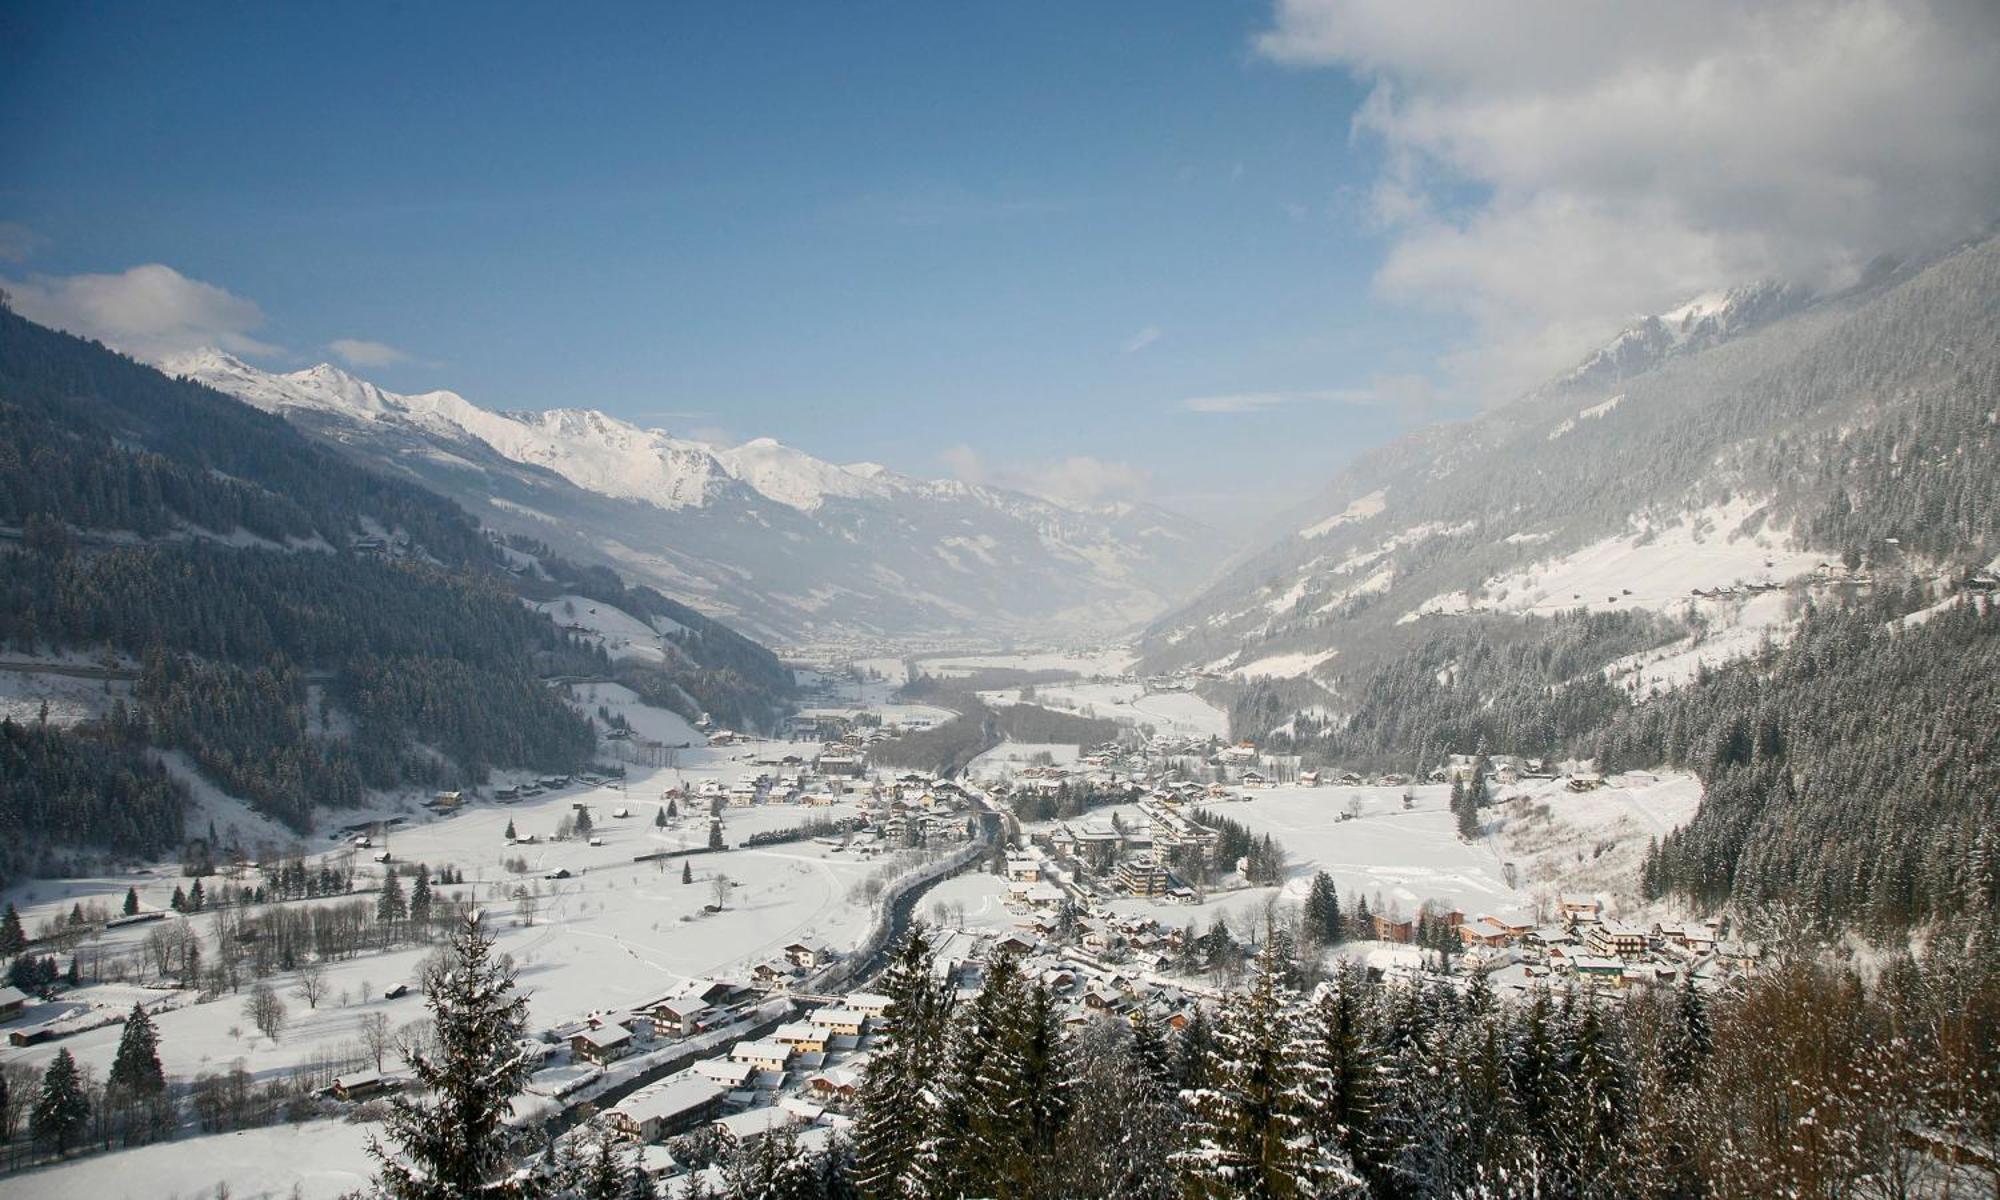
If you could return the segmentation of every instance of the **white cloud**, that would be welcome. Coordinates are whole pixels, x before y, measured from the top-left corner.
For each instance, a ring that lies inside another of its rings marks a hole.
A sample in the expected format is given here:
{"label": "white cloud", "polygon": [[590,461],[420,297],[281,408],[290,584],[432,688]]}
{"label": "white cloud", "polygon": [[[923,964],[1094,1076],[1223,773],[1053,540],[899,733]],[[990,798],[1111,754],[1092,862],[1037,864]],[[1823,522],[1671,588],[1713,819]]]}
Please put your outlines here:
{"label": "white cloud", "polygon": [[1135,333],[1121,345],[1121,353],[1127,355],[1137,353],[1158,342],[1164,335],[1163,330],[1156,326],[1149,325]]}
{"label": "white cloud", "polygon": [[1260,412],[1293,405],[1310,403],[1356,405],[1367,405],[1377,402],[1374,393],[1365,389],[1325,389],[1319,390],[1246,392],[1207,395],[1187,398],[1179,402],[1179,409],[1193,413],[1234,415]]}
{"label": "white cloud", "polygon": [[213,346],[237,355],[267,357],[282,353],[281,348],[251,337],[251,331],[261,327],[265,319],[260,307],[219,287],[189,278],[162,264],[146,264],[118,274],[84,274],[62,277],[35,275],[23,282],[0,281],[13,297],[15,310],[34,321],[97,339],[140,358],[157,361],[168,356]]}
{"label": "white cloud", "polygon": [[1110,462],[1087,455],[1070,456],[1053,462],[996,466],[968,445],[957,445],[940,452],[939,459],[953,476],[967,483],[1001,487],[1033,494],[1065,505],[1080,506],[1144,498],[1152,486],[1148,474],[1126,462]]}
{"label": "white cloud", "polygon": [[1149,490],[1149,479],[1144,471],[1128,463],[1104,461],[1088,455],[1066,457],[1058,462],[1020,468],[1014,487],[1064,504],[1086,505],[1142,498]]}
{"label": "white cloud", "polygon": [[411,361],[412,356],[403,350],[378,341],[342,338],[328,343],[327,349],[348,365],[360,368],[391,366]]}
{"label": "white cloud", "polygon": [[1391,243],[1376,285],[1386,297],[1466,314],[1477,338],[1451,365],[1470,386],[1491,396],[1518,390],[1571,363],[1634,314],[1661,311],[1703,289],[1772,275],[1811,284],[1841,283],[1874,258],[1983,231],[2000,204],[2000,8],[1985,0],[1783,0],[1753,5],[1707,0],[1636,6],[1540,3],[1470,6],[1420,0],[1279,0],[1272,28],[1255,40],[1259,52],[1283,64],[1342,67],[1372,85],[1352,128],[1385,152],[1370,209]]}

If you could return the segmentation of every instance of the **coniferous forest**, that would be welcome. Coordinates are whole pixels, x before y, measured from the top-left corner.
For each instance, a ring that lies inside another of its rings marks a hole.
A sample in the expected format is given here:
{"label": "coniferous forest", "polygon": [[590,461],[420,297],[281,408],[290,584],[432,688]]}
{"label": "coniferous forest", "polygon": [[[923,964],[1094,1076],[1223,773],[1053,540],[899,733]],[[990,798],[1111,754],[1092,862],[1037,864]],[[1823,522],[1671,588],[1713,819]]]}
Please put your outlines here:
{"label": "coniferous forest", "polygon": [[[371,787],[476,785],[495,766],[566,772],[588,761],[596,742],[589,722],[543,681],[551,677],[609,677],[605,653],[522,604],[522,581],[500,568],[498,551],[455,505],[420,488],[379,476],[307,441],[280,419],[0,309],[0,646],[14,656],[80,655],[108,680],[129,684],[100,719],[67,729],[6,727],[1,812],[10,871],[39,862],[55,847],[91,845],[128,854],[158,853],[180,840],[184,790],[158,763],[158,751],[176,751],[220,787],[302,832],[324,811],[354,805]],[[553,562],[565,583],[677,622],[682,656],[665,666],[620,668],[636,688],[694,716],[704,705],[752,727],[769,722],[790,690],[789,675],[764,648],[659,595],[625,589],[612,573]]]}
{"label": "coniferous forest", "polygon": [[[956,1002],[939,980],[922,930],[903,943],[881,986],[891,1003],[881,1048],[870,1061],[851,1144],[817,1156],[769,1146],[739,1155],[735,1196],[994,1197],[1635,1197],[1987,1195],[2000,1181],[2000,1051],[1989,1035],[2000,1015],[1992,921],[1953,923],[1945,954],[1896,957],[1868,976],[1809,957],[1782,957],[1737,990],[1718,994],[1683,986],[1607,996],[1579,988],[1541,989],[1503,1004],[1481,978],[1383,981],[1351,963],[1323,976],[1282,927],[1270,931],[1245,987],[1175,1031],[1142,1017],[1065,1026],[1047,986],[1004,957],[989,964],[977,994]],[[761,1190],[771,1178],[794,1179],[793,1190]]]}

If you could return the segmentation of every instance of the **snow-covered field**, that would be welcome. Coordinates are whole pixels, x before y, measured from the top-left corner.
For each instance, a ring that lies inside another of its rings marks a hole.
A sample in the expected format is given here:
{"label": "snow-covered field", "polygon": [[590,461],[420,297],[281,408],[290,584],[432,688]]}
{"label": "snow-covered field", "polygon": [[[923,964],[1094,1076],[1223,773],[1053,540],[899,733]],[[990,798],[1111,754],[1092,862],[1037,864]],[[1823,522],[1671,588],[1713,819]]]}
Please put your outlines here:
{"label": "snow-covered field", "polygon": [[1786,531],[1757,526],[1763,505],[1757,499],[1741,497],[1729,503],[1692,513],[1669,525],[1623,534],[1486,583],[1482,599],[1458,592],[1434,598],[1418,611],[1444,614],[1482,609],[1546,614],[1575,608],[1638,607],[1671,612],[1688,604],[1693,589],[1725,588],[1740,583],[1781,582],[1811,571],[1822,555],[1795,548]]}
{"label": "snow-covered field", "polygon": [[[872,909],[849,892],[881,864],[811,841],[693,856],[694,885],[680,883],[681,860],[634,864],[634,855],[706,841],[705,818],[662,831],[652,825],[661,791],[677,779],[732,778],[750,768],[749,751],[723,752],[702,747],[681,770],[635,768],[627,786],[573,787],[510,805],[481,804],[459,815],[393,833],[386,843],[397,860],[460,867],[470,881],[464,890],[489,912],[501,949],[515,958],[536,1028],[649,998],[690,977],[746,966],[796,939],[846,948],[858,942],[871,924]],[[218,1069],[240,1058],[254,1074],[284,1070],[311,1059],[316,1049],[358,1042],[363,1014],[380,1011],[398,1026],[424,1016],[420,995],[383,1000],[385,988],[412,980],[427,947],[410,947],[329,964],[327,997],[315,1011],[290,993],[293,977],[273,977],[291,1008],[291,1023],[275,1044],[253,1031],[238,996],[177,1009],[159,1016],[162,1059],[171,1075]],[[31,929],[80,900],[96,900],[116,910],[128,885],[137,888],[144,909],[163,909],[181,877],[162,867],[150,873],[26,884],[7,893]],[[63,1047],[100,1071],[107,1070],[119,1031],[111,1027],[32,1047],[0,1049],[0,1059],[41,1063]],[[725,835],[732,844],[759,830],[797,824],[809,810],[776,805],[726,811]],[[589,804],[600,846],[579,839],[549,843],[557,824],[577,802]],[[107,952],[138,947],[154,925],[111,931],[95,944]],[[724,912],[707,916],[701,909],[715,898],[710,882],[718,872],[735,881]],[[519,885],[538,893],[533,923],[520,919],[511,892]],[[520,836],[540,835],[543,844],[509,846],[503,832],[511,820]],[[371,887],[380,870],[362,854],[360,885]],[[511,873],[503,861],[515,855],[527,859],[526,874]],[[351,854],[322,837],[317,844],[322,854]],[[851,808],[810,809],[817,815],[845,815]],[[573,873],[569,880],[544,878],[559,867]]]}
{"label": "snow-covered field", "polygon": [[1029,765],[1041,755],[1046,754],[1051,765],[1068,766],[1075,763],[1080,757],[1079,746],[1068,743],[1030,743],[1009,741],[1001,744],[973,759],[968,765],[967,774],[974,779],[988,779],[1018,771]]}
{"label": "snow-covered field", "polygon": [[[1557,891],[1601,891],[1617,909],[1637,909],[1637,870],[1648,841],[1689,820],[1700,798],[1699,784],[1691,775],[1634,773],[1590,793],[1569,793],[1558,779],[1498,790],[1504,802],[1486,810],[1483,835],[1470,843],[1460,839],[1448,808],[1449,790],[1440,784],[1414,788],[1412,809],[1403,809],[1403,788],[1287,786],[1246,791],[1244,801],[1217,804],[1214,810],[1278,841],[1288,853],[1288,878],[1283,886],[1213,893],[1199,906],[1182,906],[1129,897],[1111,902],[1119,910],[1146,913],[1166,921],[1206,923],[1217,912],[1252,921],[1273,896],[1287,903],[1303,902],[1312,874],[1323,869],[1334,878],[1344,900],[1365,896],[1372,912],[1414,916],[1424,902],[1477,914],[1534,919],[1550,911]],[[1113,811],[1128,825],[1145,821],[1136,806],[1094,811],[1090,818],[1108,822]]]}
{"label": "snow-covered field", "polygon": [[667,654],[661,634],[676,632],[683,627],[670,621],[664,622],[666,628],[658,629],[637,617],[603,602],[576,595],[565,595],[551,601],[532,603],[528,606],[546,614],[559,625],[601,645],[612,660],[627,658],[656,663],[663,662]]}
{"label": "snow-covered field", "polygon": [[918,662],[919,669],[929,674],[943,677],[964,676],[980,670],[1003,669],[1026,671],[1067,670],[1084,677],[1125,674],[1137,657],[1127,648],[1115,647],[1095,650],[1061,651],[1037,651],[925,658]]}
{"label": "snow-covered field", "polygon": [[0,664],[0,717],[23,723],[39,721],[44,715],[52,725],[66,726],[103,717],[109,712],[116,699],[130,699],[132,685],[128,681],[81,678],[67,675],[11,669],[22,660],[10,660],[10,664]]}
{"label": "snow-covered field", "polygon": [[[1159,734],[1193,737],[1228,736],[1227,714],[1191,692],[1148,693],[1141,683],[1122,681],[1095,683],[1071,683],[1038,685],[1034,691],[1034,702],[1045,707],[1138,725],[1151,724]],[[983,698],[994,704],[1018,703],[1019,691],[1011,689],[982,693]]]}
{"label": "snow-covered field", "polygon": [[173,1141],[76,1159],[57,1168],[49,1168],[0,1179],[0,1195],[60,1200],[213,1200],[218,1183],[226,1183],[232,1200],[285,1200],[295,1194],[305,1200],[327,1200],[366,1187],[373,1163],[365,1149],[372,1126],[322,1119],[203,1137],[198,1141]]}

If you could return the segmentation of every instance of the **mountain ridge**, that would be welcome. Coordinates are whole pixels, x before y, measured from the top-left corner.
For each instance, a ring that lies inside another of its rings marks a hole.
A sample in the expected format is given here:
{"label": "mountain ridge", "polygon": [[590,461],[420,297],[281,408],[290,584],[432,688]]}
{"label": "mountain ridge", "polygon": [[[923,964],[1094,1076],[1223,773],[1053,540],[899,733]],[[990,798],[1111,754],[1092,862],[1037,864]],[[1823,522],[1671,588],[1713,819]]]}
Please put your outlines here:
{"label": "mountain ridge", "polygon": [[1198,523],[1140,504],[1078,505],[956,479],[918,480],[869,462],[842,467],[768,437],[727,448],[681,438],[582,407],[504,413],[488,410],[449,390],[399,395],[326,364],[287,374],[266,372],[212,349],[168,360],[164,368],[285,416],[318,437],[447,492],[494,529],[544,540],[569,557],[608,565],[782,641],[847,637],[1097,637],[1135,627],[1183,596],[1208,568],[1220,536]]}

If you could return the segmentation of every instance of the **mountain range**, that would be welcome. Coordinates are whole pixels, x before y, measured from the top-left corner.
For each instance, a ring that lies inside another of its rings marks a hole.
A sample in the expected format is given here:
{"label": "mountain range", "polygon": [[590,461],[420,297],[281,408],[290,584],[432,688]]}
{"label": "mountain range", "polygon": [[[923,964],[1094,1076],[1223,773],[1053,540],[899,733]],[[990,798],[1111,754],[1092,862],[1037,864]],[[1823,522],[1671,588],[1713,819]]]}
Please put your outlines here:
{"label": "mountain range", "polygon": [[487,410],[450,391],[397,395],[327,364],[292,373],[268,373],[212,349],[170,360],[163,368],[243,399],[370,463],[452,496],[494,530],[531,536],[573,559],[603,563],[770,640],[795,642],[847,638],[1095,637],[1132,629],[1191,592],[1218,557],[1220,536],[1197,522],[1139,504],[1066,505],[1020,492],[950,480],[920,480],[871,463],[836,465],[766,437],[728,448],[680,438],[586,408],[507,413]]}

